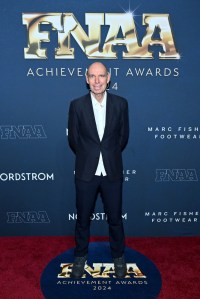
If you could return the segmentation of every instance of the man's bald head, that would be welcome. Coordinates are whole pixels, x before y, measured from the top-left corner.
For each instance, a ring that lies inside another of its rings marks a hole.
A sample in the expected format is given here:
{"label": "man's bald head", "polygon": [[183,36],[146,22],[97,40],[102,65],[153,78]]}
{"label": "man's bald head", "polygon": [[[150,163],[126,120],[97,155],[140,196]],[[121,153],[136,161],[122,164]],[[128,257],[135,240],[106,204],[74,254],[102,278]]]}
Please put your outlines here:
{"label": "man's bald head", "polygon": [[98,69],[96,68],[100,69],[105,70],[105,71],[108,75],[109,72],[107,68],[103,63],[99,62],[95,62],[93,63],[88,67],[86,75],[88,76],[89,72],[93,70],[94,69]]}
{"label": "man's bald head", "polygon": [[95,62],[88,67],[88,70],[86,74],[86,81],[89,85],[91,91],[95,98],[100,102],[102,101],[103,97],[107,87],[110,80],[110,75],[106,67],[103,63],[99,62]]}

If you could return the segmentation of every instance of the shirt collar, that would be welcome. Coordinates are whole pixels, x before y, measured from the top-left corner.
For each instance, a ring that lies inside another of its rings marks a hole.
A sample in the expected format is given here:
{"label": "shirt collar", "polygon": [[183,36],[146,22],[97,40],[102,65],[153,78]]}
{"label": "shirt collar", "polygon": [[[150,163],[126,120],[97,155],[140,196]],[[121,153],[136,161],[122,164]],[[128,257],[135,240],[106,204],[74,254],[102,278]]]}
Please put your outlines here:
{"label": "shirt collar", "polygon": [[106,105],[107,97],[107,92],[105,91],[102,102],[100,103],[97,101],[92,93],[89,94],[91,94],[91,98],[93,106],[99,106],[104,107]]}

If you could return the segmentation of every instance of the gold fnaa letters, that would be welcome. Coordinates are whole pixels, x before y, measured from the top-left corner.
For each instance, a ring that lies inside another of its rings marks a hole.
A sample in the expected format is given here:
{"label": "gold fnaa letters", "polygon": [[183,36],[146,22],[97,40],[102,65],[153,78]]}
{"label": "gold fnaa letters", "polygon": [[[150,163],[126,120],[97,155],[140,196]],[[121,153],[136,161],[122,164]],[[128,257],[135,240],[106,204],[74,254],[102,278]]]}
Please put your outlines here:
{"label": "gold fnaa letters", "polygon": [[[114,46],[123,46],[122,59],[154,59],[152,46],[159,46],[159,59],[180,59],[180,56],[176,49],[170,21],[169,14],[143,14],[143,26],[146,26],[146,34],[140,42],[138,38],[137,31],[134,19],[131,13],[85,13],[85,24],[88,28],[88,33],[86,33],[81,25],[78,21],[73,13],[22,13],[22,23],[27,27],[27,46],[24,50],[24,55],[25,59],[47,59],[48,55],[47,50],[42,43],[46,42],[50,42],[50,36],[49,31],[41,30],[41,25],[46,24],[50,25],[52,30],[57,31],[57,46],[55,49],[55,59],[75,59],[75,50],[71,45],[71,38],[72,36],[88,59],[118,59],[118,54]],[[104,43],[102,46],[102,26],[106,26],[103,30],[107,30]]]}
{"label": "gold fnaa letters", "polygon": [[[85,266],[85,273],[83,277],[84,279],[87,275],[88,276],[95,278],[110,278],[115,273],[114,270],[114,265],[111,263],[93,263],[92,267],[90,267],[87,263]],[[125,278],[132,278],[130,277],[137,278],[145,278],[147,277],[143,274],[135,263],[127,263],[127,274]],[[58,274],[58,278],[70,278],[71,271],[73,264],[71,263],[61,263],[61,272],[62,273]]]}

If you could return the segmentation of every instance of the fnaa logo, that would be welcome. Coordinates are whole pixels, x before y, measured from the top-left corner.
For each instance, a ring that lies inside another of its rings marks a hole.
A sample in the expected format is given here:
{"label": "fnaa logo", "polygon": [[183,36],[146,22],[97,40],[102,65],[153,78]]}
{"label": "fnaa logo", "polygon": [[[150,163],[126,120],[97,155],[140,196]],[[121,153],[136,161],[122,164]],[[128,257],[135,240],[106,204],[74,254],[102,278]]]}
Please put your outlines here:
{"label": "fnaa logo", "polygon": [[[122,53],[122,59],[154,59],[152,46],[160,46],[159,59],[180,59],[180,56],[176,49],[171,26],[169,14],[142,14],[142,24],[146,29],[146,33],[141,40],[138,40],[138,35],[135,21],[132,13],[85,13],[85,25],[88,29],[88,35],[84,30],[80,23],[72,12],[58,13],[42,13],[22,13],[22,20],[24,26],[25,24],[27,31],[27,43],[28,47],[24,48],[24,55],[25,59],[48,59],[47,49],[42,47],[43,43],[50,42],[50,30],[55,31],[57,35],[57,43],[55,49],[55,59],[75,59],[75,50],[71,45],[71,36],[72,36],[88,59],[118,59],[117,50],[114,46],[120,46],[127,48]],[[41,29],[44,24],[49,25],[49,31]],[[101,43],[103,32],[106,36],[103,46]]]}
{"label": "fnaa logo", "polygon": [[24,211],[22,212],[7,212],[7,223],[12,224],[20,223],[29,224],[40,223],[38,224],[50,223],[50,220],[46,211]]}
{"label": "fnaa logo", "polygon": [[156,176],[155,181],[158,182],[197,182],[198,180],[198,178],[197,173],[195,169],[156,169]]}
{"label": "fnaa logo", "polygon": [[71,271],[74,259],[74,247],[56,257],[46,266],[41,276],[41,289],[45,298],[48,299],[85,298],[89,299],[100,298],[110,299],[119,298],[134,298],[145,299],[149,298],[156,299],[160,291],[162,283],[160,273],[156,266],[146,257],[140,253],[130,248],[126,247],[124,253],[127,266],[127,275],[123,279],[119,279],[115,276],[113,260],[110,251],[110,246],[108,242],[91,242],[89,246],[88,254],[83,276],[79,279],[75,279],[71,277]]}
{"label": "fnaa logo", "polygon": [[46,134],[42,125],[17,125],[19,126],[11,125],[3,125],[1,126],[0,127],[0,137],[2,140],[11,139],[21,139],[25,140],[30,139],[43,139],[47,138]]}
{"label": "fnaa logo", "polygon": [[[93,263],[91,268],[91,266],[87,264],[85,266],[85,273],[82,278],[92,277],[93,278],[108,278],[115,277],[114,272],[114,264],[112,263]],[[146,277],[141,271],[138,267],[136,263],[127,263],[127,274],[125,278],[135,278],[142,279],[140,278],[146,279]],[[61,263],[61,272],[58,276],[58,278],[70,278],[71,272],[71,271],[73,264],[71,263]]]}

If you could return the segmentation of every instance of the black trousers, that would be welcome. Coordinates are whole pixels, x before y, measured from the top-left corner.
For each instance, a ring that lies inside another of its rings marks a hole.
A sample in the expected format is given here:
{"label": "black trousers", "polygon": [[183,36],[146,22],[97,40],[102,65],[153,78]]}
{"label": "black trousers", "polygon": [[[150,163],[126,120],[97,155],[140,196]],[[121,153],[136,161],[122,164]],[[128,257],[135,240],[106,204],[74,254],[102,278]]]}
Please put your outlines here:
{"label": "black trousers", "polygon": [[125,241],[124,231],[122,219],[122,179],[115,181],[111,181],[105,176],[95,176],[90,182],[86,182],[75,178],[76,194],[76,198],[77,218],[75,232],[75,239],[76,245],[75,252],[75,256],[82,256],[87,255],[90,235],[90,230],[91,216],[94,211],[97,197],[98,193],[102,194],[101,195],[105,213],[106,213],[108,218],[109,232],[109,237],[111,252],[113,258],[117,258],[123,255],[124,251]]}

